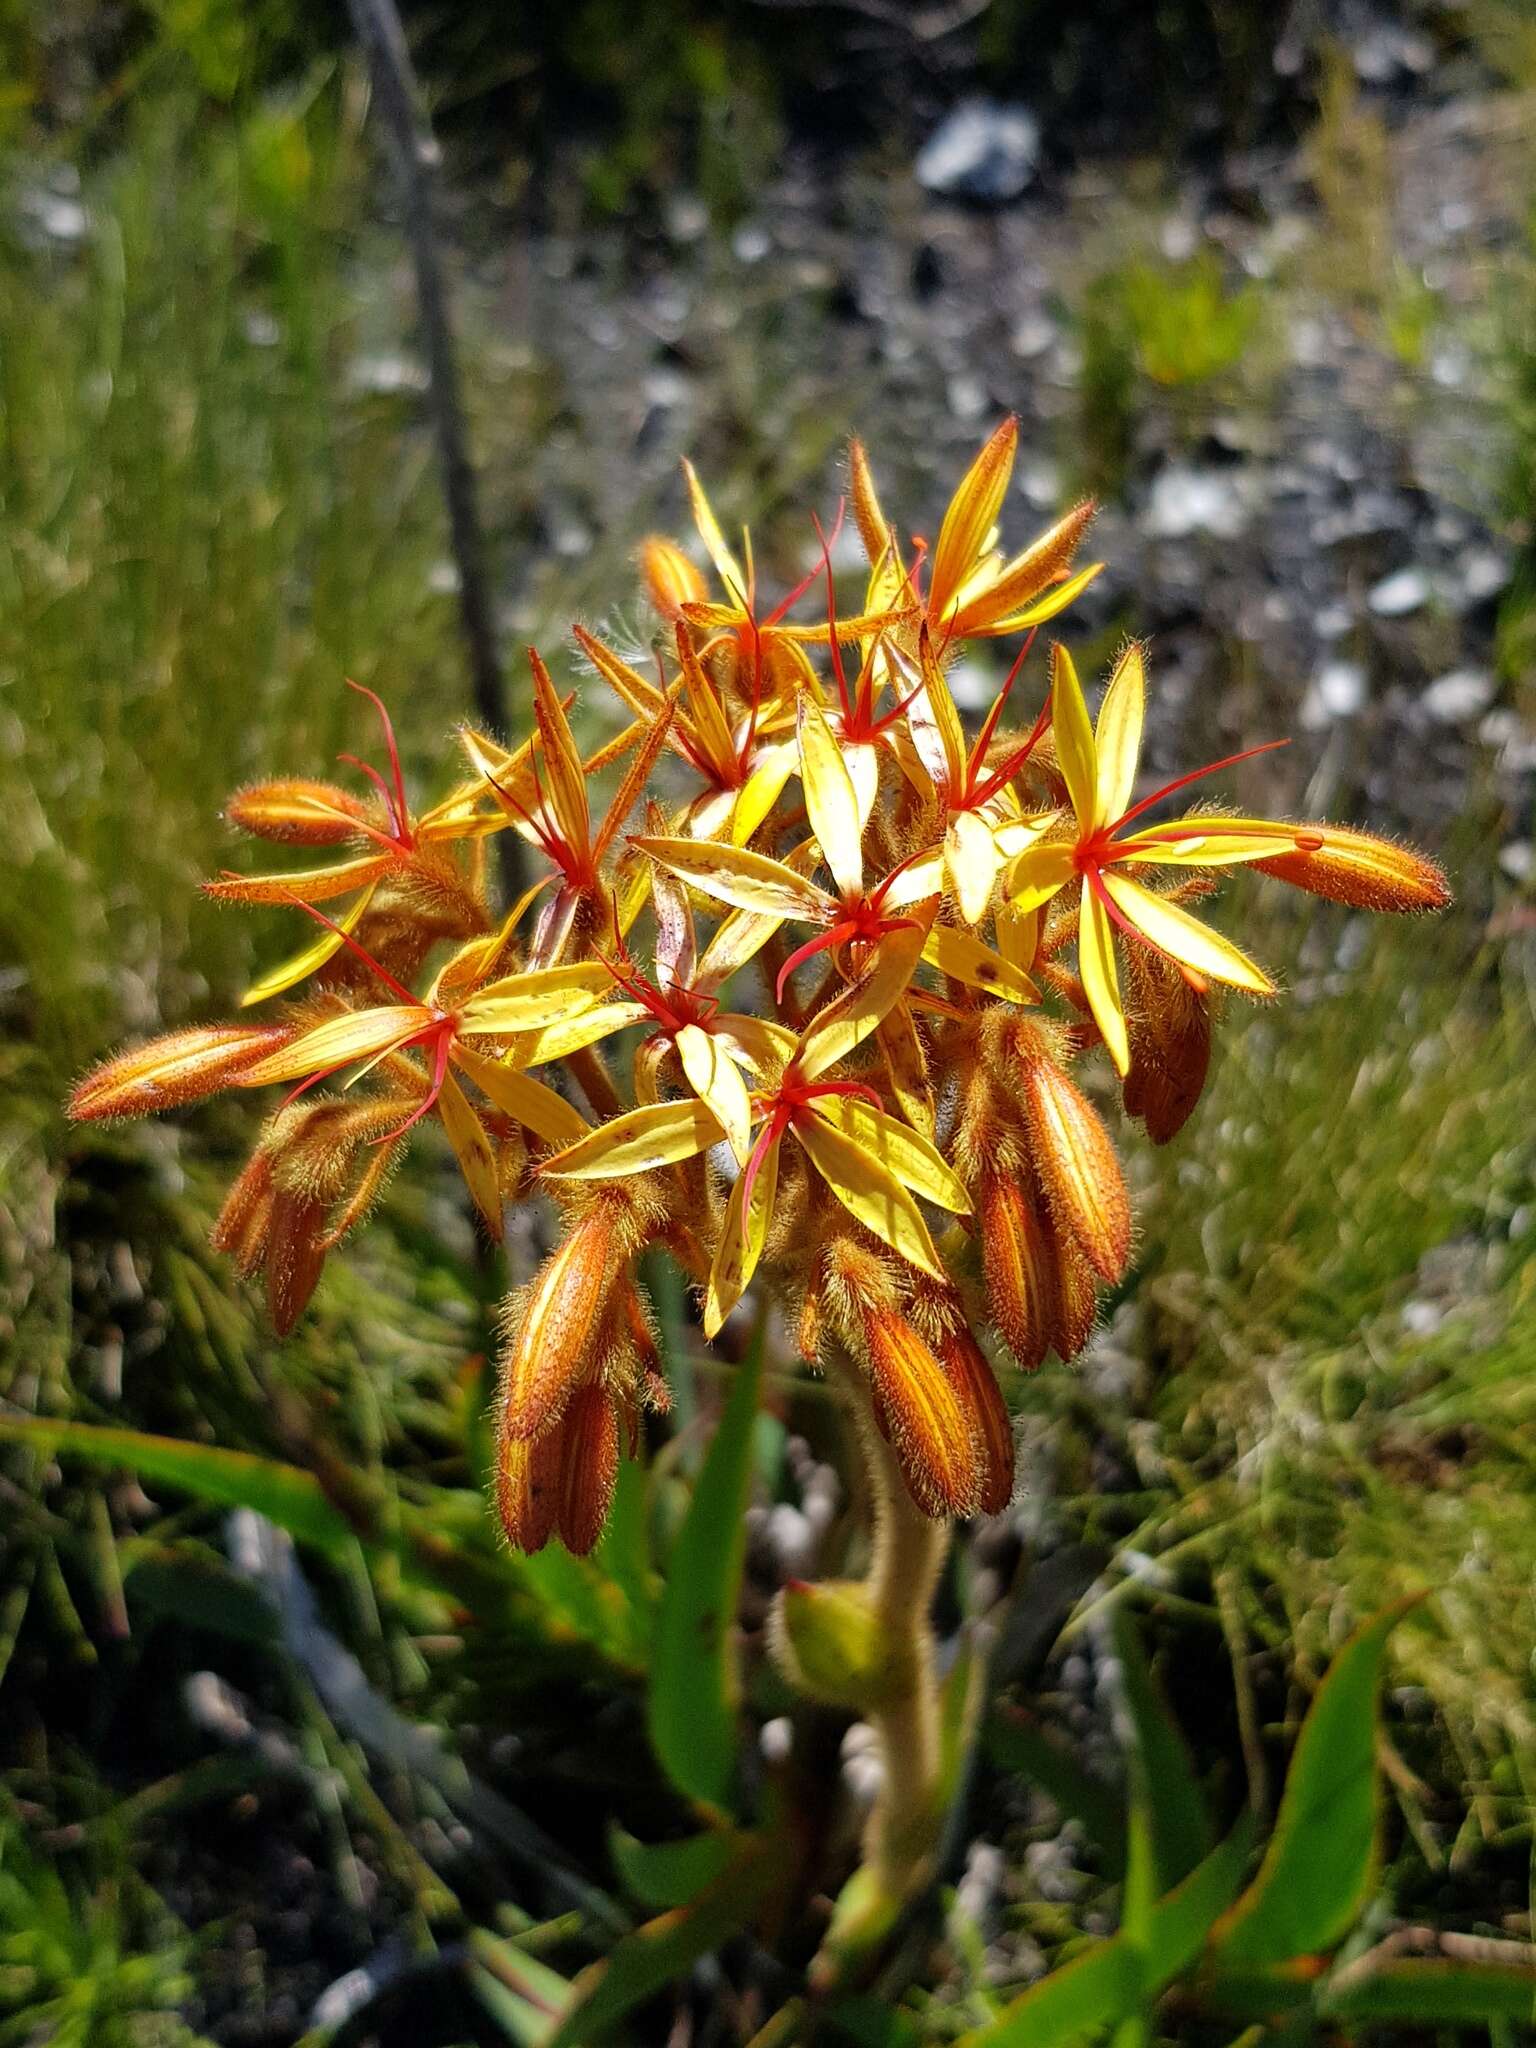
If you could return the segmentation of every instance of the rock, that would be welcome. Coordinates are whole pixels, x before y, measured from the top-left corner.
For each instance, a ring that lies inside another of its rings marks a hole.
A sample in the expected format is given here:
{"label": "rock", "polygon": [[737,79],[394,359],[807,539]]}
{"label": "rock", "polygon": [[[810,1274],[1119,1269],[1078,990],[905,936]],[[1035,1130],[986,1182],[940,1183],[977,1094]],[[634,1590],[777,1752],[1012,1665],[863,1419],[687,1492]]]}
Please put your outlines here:
{"label": "rock", "polygon": [[1368,606],[1378,617],[1389,618],[1405,617],[1421,609],[1430,596],[1430,580],[1420,569],[1409,567],[1392,573],[1376,584],[1368,594]]}
{"label": "rock", "polygon": [[1145,532],[1157,539],[1181,539],[1200,532],[1228,540],[1242,534],[1248,523],[1247,494],[1239,480],[1227,471],[1195,469],[1184,465],[1169,465],[1155,479],[1142,522]]}
{"label": "rock", "polygon": [[1318,672],[1309,686],[1299,712],[1300,723],[1308,730],[1319,730],[1338,720],[1357,714],[1366,702],[1367,680],[1364,668],[1356,662],[1338,660],[1326,663]]}
{"label": "rock", "polygon": [[1023,106],[972,97],[959,103],[943,120],[919,152],[914,168],[918,183],[933,194],[999,205],[1018,197],[1031,182],[1038,160],[1040,136],[1037,119]]}
{"label": "rock", "polygon": [[1492,701],[1496,690],[1495,678],[1485,670],[1462,668],[1443,674],[1427,687],[1420,701],[1424,712],[1438,724],[1457,725],[1483,712]]}

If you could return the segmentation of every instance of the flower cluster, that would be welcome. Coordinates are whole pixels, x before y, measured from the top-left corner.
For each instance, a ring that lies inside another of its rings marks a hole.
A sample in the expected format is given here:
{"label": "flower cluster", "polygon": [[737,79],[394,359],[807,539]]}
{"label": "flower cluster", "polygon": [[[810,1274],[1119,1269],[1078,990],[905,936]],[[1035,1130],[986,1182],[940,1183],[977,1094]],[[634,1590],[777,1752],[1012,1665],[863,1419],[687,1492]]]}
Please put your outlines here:
{"label": "flower cluster", "polygon": [[[869,571],[858,609],[839,615],[829,537],[809,578],[772,604],[761,597],[748,536],[733,550],[691,468],[686,481],[707,571],[672,541],[649,540],[640,559],[659,630],[645,660],[575,628],[585,663],[632,716],[618,737],[583,759],[560,692],[532,653],[533,731],[517,749],[464,730],[465,779],[431,810],[412,813],[383,705],[389,774],[356,760],[365,790],[285,778],[241,791],[228,816],[243,831],[305,850],[315,864],[206,884],[218,900],[293,906],[316,926],[307,945],[249,991],[248,1005],[284,999],[273,1021],[186,1029],[117,1055],[78,1084],[70,1113],[100,1119],[178,1105],[226,1088],[287,1088],[218,1218],[214,1239],[246,1273],[261,1269],[280,1332],[304,1310],[327,1253],[366,1216],[416,1123],[440,1122],[487,1232],[499,1238],[505,1204],[543,1193],[563,1225],[557,1250],[504,1308],[498,1506],[513,1543],[589,1549],[601,1530],[621,1454],[668,1393],[637,1261],[649,1249],[672,1257],[694,1285],[711,1339],[761,1275],[812,1365],[834,1344],[857,1360],[916,1503],[934,1517],[997,1510],[1012,1491],[1012,1436],[994,1369],[975,1332],[991,1330],[1025,1371],[1080,1351],[1132,1245],[1131,1205],[1110,1133],[1074,1070],[1102,1048],[1128,1114],[1161,1143],[1177,1133],[1202,1093],[1220,991],[1273,996],[1268,973],[1194,912],[1235,864],[1360,908],[1420,912],[1448,900],[1442,874],[1414,852],[1353,830],[1199,810],[1169,820],[1160,807],[1211,768],[1142,791],[1145,649],[1124,647],[1092,721],[1070,653],[1054,643],[1037,717],[1016,723],[1012,710],[1039,626],[1063,613],[1098,570],[1073,565],[1092,513],[1084,504],[1011,558],[996,543],[1017,437],[1011,420],[989,439],[955,493],[933,546],[904,540],[883,512],[862,448],[851,449],[850,498]],[[1015,659],[978,730],[968,735],[947,680],[960,649],[980,638],[1016,643]],[[487,841],[507,830],[525,841],[539,879],[501,914],[492,904]],[[612,796],[598,819],[589,792],[612,769]]]}

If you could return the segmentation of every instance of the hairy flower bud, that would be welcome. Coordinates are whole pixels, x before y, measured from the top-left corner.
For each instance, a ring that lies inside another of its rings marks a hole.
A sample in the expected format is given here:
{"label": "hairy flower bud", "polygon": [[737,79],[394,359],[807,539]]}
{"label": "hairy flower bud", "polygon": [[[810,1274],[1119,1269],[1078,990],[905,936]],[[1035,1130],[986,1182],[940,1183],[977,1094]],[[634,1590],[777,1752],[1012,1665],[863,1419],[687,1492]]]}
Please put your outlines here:
{"label": "hairy flower bud", "polygon": [[296,1033],[293,1025],[228,1025],[191,1028],[164,1035],[120,1053],[91,1070],[75,1087],[67,1106],[68,1116],[77,1121],[97,1121],[141,1115],[193,1102],[234,1084],[245,1070],[286,1044]]}
{"label": "hairy flower bud", "polygon": [[614,1210],[601,1202],[590,1209],[546,1262],[530,1286],[508,1303],[500,1371],[501,1430],[511,1440],[534,1439],[557,1422],[589,1359],[600,1325],[613,1276]]}
{"label": "hairy flower bud", "polygon": [[967,1515],[976,1511],[981,1487],[980,1461],[971,1418],[955,1384],[928,1344],[899,1312],[879,1309],[866,1317],[863,1332],[865,1358],[883,1422],[915,1503],[928,1516]]}
{"label": "hairy flower bud", "polygon": [[999,1514],[1008,1504],[1012,1495],[1015,1465],[1015,1446],[1011,1420],[996,1375],[969,1329],[963,1326],[946,1331],[938,1341],[937,1352],[970,1420],[973,1436],[980,1450],[981,1469],[977,1507],[982,1514]]}
{"label": "hairy flower bud", "polygon": [[1032,1158],[1054,1220],[1073,1236],[1104,1281],[1113,1283],[1123,1272],[1130,1246],[1131,1214],[1123,1174],[1111,1140],[1099,1115],[1066,1073],[1053,1059],[1038,1057],[1023,1061],[1018,1084],[1030,1139]]}
{"label": "hairy flower bud", "polygon": [[1452,898],[1444,873],[1432,862],[1413,851],[1376,836],[1346,828],[1308,824],[1297,828],[1298,838],[1307,842],[1298,851],[1252,863],[1256,870],[1333,901],[1373,912],[1402,913],[1426,912],[1444,908]]}
{"label": "hairy flower bud", "polygon": [[1158,1144],[1168,1143],[1184,1125],[1199,1101],[1209,1070],[1212,1034],[1210,996],[1192,987],[1176,963],[1143,947],[1126,948],[1127,985],[1134,999],[1128,1010],[1131,1063],[1122,1091],[1126,1114],[1144,1119],[1148,1135]]}
{"label": "hairy flower bud", "polygon": [[342,844],[370,819],[367,804],[335,784],[304,778],[281,778],[246,787],[230,798],[225,815],[232,824],[254,835],[277,842],[313,846]]}
{"label": "hairy flower bud", "polygon": [[708,595],[708,587],[701,572],[676,544],[662,537],[652,536],[643,543],[640,553],[641,567],[653,606],[662,617],[670,621],[680,619],[683,605],[705,601]]}
{"label": "hairy flower bud", "polygon": [[605,1524],[617,1477],[620,1455],[619,1421],[616,1403],[602,1387],[591,1385],[576,1389],[555,1432],[560,1447],[555,1524],[562,1541],[574,1555],[587,1555],[595,1545]]}
{"label": "hairy flower bud", "polygon": [[1058,1313],[1054,1239],[1029,1191],[1016,1179],[996,1177],[985,1180],[978,1209],[988,1309],[992,1319],[1020,1366],[1030,1373],[1038,1369],[1050,1349]]}

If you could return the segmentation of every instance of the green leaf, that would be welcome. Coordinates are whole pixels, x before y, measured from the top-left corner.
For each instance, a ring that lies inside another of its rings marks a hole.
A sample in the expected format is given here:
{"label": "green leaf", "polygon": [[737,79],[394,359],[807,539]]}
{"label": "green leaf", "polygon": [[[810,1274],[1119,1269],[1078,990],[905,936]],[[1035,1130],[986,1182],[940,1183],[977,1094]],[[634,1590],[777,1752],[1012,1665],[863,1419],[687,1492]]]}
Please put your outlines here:
{"label": "green leaf", "polygon": [[1066,2048],[1094,2029],[1114,2023],[1134,2008],[1140,1996],[1140,1970],[1135,1952],[1118,1937],[1095,1945],[1034,1985],[987,2026],[961,2037],[960,2048]]}
{"label": "green leaf", "polygon": [[1157,1893],[1170,1891],[1211,1852],[1213,1834],[1206,1805],[1187,1746],[1154,1681],[1143,1650],[1136,1620],[1122,1603],[1114,1617],[1114,1638],[1124,1704],[1132,1724],[1137,1769],[1148,1819]]}
{"label": "green leaf", "polygon": [[222,1560],[200,1546],[131,1548],[124,1546],[124,1586],[135,1622],[169,1618],[191,1627],[270,1647],[279,1639],[279,1620],[274,1606],[260,1589],[235,1574]]}
{"label": "green leaf", "polygon": [[1271,1966],[1332,1949],[1349,1930],[1367,1897],[1374,1863],[1376,1827],[1376,1697],[1386,1640],[1415,1598],[1391,1605],[1358,1630],[1339,1652],[1317,1692],[1303,1724],[1282,1795],[1275,1830],[1255,1878],[1216,1934],[1216,1963],[1239,1970]]}
{"label": "green leaf", "polygon": [[1357,1976],[1353,1965],[1333,1990],[1325,1984],[1318,1993],[1318,2009],[1328,2018],[1349,2022],[1367,2020],[1418,2022],[1444,2021],[1483,2024],[1502,2019],[1536,2022],[1536,1971],[1442,1959],[1404,1959]]}
{"label": "green leaf", "polygon": [[681,1840],[658,1844],[644,1844],[614,1823],[609,1830],[609,1853],[627,1891],[650,1911],[659,1911],[685,1904],[723,1872],[742,1839],[729,1830],[708,1830]]}
{"label": "green leaf", "polygon": [[1124,1931],[1088,1950],[1029,1989],[986,2026],[962,2037],[960,2048],[1065,2048],[1091,2029],[1132,2019],[1148,2010],[1153,2000],[1196,1961],[1210,1929],[1237,1891],[1251,1848],[1254,1828],[1247,1816],[1178,1888],[1142,1917],[1144,1933],[1140,1943]]}
{"label": "green leaf", "polygon": [[0,1439],[29,1443],[49,1455],[73,1455],[110,1468],[126,1468],[215,1504],[256,1510],[295,1538],[334,1558],[345,1558],[356,1541],[352,1527],[325,1494],[315,1476],[301,1469],[240,1451],[185,1442],[126,1429],[38,1419],[0,1418]]}
{"label": "green leaf", "polygon": [[547,2039],[551,2025],[569,1999],[572,1983],[535,1957],[520,1950],[515,1943],[497,1937],[482,1929],[471,1929],[467,1939],[469,1984],[508,2038],[522,2048],[536,2048]]}
{"label": "green leaf", "polygon": [[1069,1749],[1021,1709],[1003,1708],[988,1722],[984,1740],[985,1754],[994,1768],[1028,1777],[1066,1814],[1080,1821],[1092,1839],[1105,1851],[1113,1870],[1123,1866],[1126,1852],[1126,1831],[1117,1797],[1109,1786],[1083,1769]]}
{"label": "green leaf", "polygon": [[739,1680],[733,1637],[745,1548],[745,1516],[750,1480],[753,1427],[759,1393],[766,1330],[761,1320],[723,1411],[671,1555],[658,1614],[648,1700],[648,1724],[652,1743],[666,1771],[685,1794],[718,1807],[727,1804],[737,1760]]}
{"label": "green leaf", "polygon": [[574,1996],[544,2048],[587,2048],[595,2038],[661,1989],[684,1978],[695,1961],[747,1927],[778,1876],[787,1848],[783,1830],[749,1838],[741,1853],[690,1903],[650,1920],[619,1941],[606,1960],[590,1965],[575,1981]]}

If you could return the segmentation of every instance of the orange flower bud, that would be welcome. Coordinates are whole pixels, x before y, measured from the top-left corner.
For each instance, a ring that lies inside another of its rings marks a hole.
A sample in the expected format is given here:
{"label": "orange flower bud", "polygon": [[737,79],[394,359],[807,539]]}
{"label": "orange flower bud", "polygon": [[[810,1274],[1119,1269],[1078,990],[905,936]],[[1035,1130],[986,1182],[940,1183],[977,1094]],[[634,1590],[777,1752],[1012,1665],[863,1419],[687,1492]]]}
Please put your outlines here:
{"label": "orange flower bud", "polygon": [[616,1481],[620,1454],[618,1414],[615,1403],[601,1387],[590,1385],[576,1389],[555,1432],[559,1445],[558,1492],[554,1523],[565,1546],[575,1555],[586,1555],[596,1543],[605,1524]]}
{"label": "orange flower bud", "polygon": [[209,1237],[214,1250],[232,1255],[239,1273],[249,1275],[261,1262],[269,1235],[273,1198],[273,1163],[270,1153],[263,1148],[255,1153],[230,1188]]}
{"label": "orange flower bud", "polygon": [[1070,1361],[1085,1347],[1093,1331],[1097,1314],[1097,1303],[1094,1272],[1087,1259],[1070,1238],[1054,1233],[1057,1317],[1053,1336],[1054,1348],[1063,1360]]}
{"label": "orange flower bud", "polygon": [[325,1262],[325,1205],[295,1194],[279,1192],[273,1198],[264,1256],[269,1307],[276,1333],[283,1338],[289,1334],[311,1298]]}
{"label": "orange flower bud", "polygon": [[1297,828],[1298,839],[1306,842],[1298,851],[1252,863],[1257,870],[1315,894],[1356,908],[1379,912],[1411,913],[1443,909],[1452,899],[1446,876],[1434,863],[1415,852],[1378,837],[1350,829],[1309,823]]}
{"label": "orange flower bud", "polygon": [[968,1412],[952,1379],[926,1342],[898,1311],[878,1310],[866,1317],[863,1332],[867,1363],[877,1400],[877,1412],[901,1465],[910,1492],[918,1507],[929,1516],[968,1515],[976,1511],[982,1479],[978,1449]]}
{"label": "orange flower bud", "polygon": [[674,542],[654,535],[641,544],[640,558],[642,570],[653,606],[662,617],[670,621],[680,619],[683,605],[706,601],[709,589],[700,570]]}
{"label": "orange flower bud", "polygon": [[1040,1366],[1051,1346],[1057,1315],[1055,1249],[1052,1236],[1029,1193],[1015,1180],[990,1178],[984,1183],[978,1213],[989,1314],[1020,1366],[1031,1373]]}
{"label": "orange flower bud", "polygon": [[1122,1273],[1129,1253],[1131,1226],[1129,1199],[1118,1159],[1105,1125],[1082,1092],[1055,1061],[1043,1056],[1024,1060],[1018,1082],[1031,1142],[1031,1156],[1054,1219],[1075,1238],[1097,1272],[1109,1283]]}
{"label": "orange flower bud", "polygon": [[503,1426],[498,1431],[496,1482],[497,1506],[503,1529],[513,1549],[531,1553],[542,1549],[553,1532],[559,1500],[562,1445],[558,1428],[531,1442],[511,1439]]}
{"label": "orange flower bud", "polygon": [[601,1203],[589,1210],[546,1262],[529,1289],[509,1302],[500,1372],[503,1431],[512,1441],[539,1437],[557,1421],[583,1373],[603,1321],[605,1299],[612,1278],[613,1211]]}
{"label": "orange flower bud", "polygon": [[962,1327],[945,1332],[938,1343],[938,1354],[969,1418],[983,1458],[977,1507],[984,1514],[999,1514],[1011,1500],[1015,1465],[1015,1444],[1010,1416],[994,1371],[969,1329]]}
{"label": "orange flower bud", "polygon": [[1171,1141],[1196,1107],[1207,1078],[1211,1049],[1211,1015],[1208,997],[1194,989],[1173,961],[1144,947],[1131,946],[1125,950],[1126,979],[1133,1002],[1128,1007],[1131,1066],[1121,1090],[1127,1115],[1144,1119],[1149,1136],[1159,1145]]}
{"label": "orange flower bud", "polygon": [[368,805],[336,784],[303,778],[284,778],[253,785],[239,791],[230,799],[225,814],[231,823],[248,832],[273,841],[312,846],[340,844],[353,836],[359,825],[369,822]]}
{"label": "orange flower bud", "polygon": [[66,1111],[73,1120],[102,1120],[140,1115],[195,1101],[234,1084],[244,1070],[288,1042],[296,1033],[292,1025],[225,1025],[196,1027],[167,1034],[117,1054],[95,1068],[78,1083],[69,1100]]}

